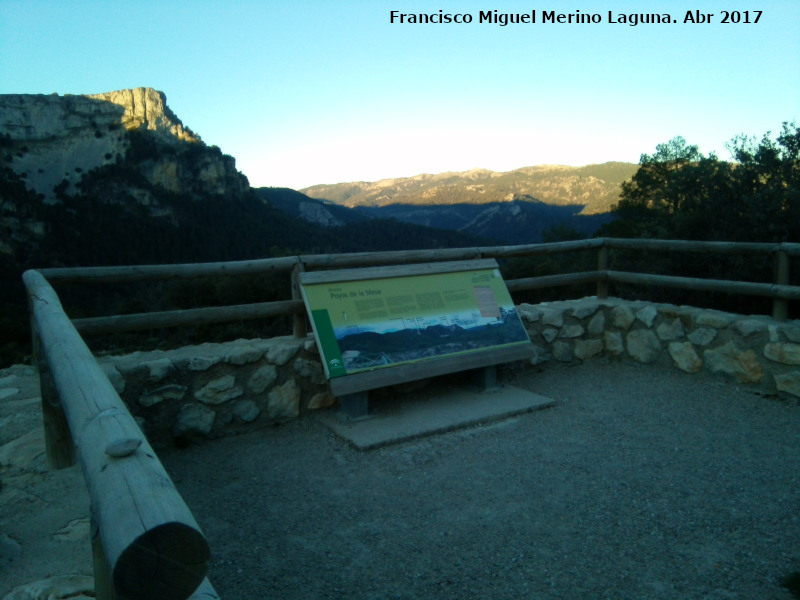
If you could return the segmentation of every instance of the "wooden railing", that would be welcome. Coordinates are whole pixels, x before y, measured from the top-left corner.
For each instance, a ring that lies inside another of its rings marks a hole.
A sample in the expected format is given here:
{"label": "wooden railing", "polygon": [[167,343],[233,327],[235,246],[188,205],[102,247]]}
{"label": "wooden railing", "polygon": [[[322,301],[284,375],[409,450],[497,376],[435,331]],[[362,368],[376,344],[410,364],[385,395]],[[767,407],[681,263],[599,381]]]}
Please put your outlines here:
{"label": "wooden railing", "polygon": [[92,538],[96,599],[164,600],[211,599],[218,597],[206,578],[210,554],[209,547],[195,520],[125,405],[64,312],[56,293],[40,273],[28,270],[23,277],[29,295],[34,353],[39,372],[47,455],[52,468],[63,468],[74,464],[77,453],[89,494],[92,526]]}
{"label": "wooden railing", "polygon": [[[599,298],[608,297],[610,285],[660,286],[691,290],[771,297],[774,319],[787,320],[789,301],[800,299],[800,286],[789,285],[790,258],[800,256],[800,244],[701,242],[597,238],[588,240],[544,244],[394,252],[314,255],[219,263],[52,269],[26,272],[23,277],[28,291],[36,361],[40,372],[48,459],[59,468],[73,463],[77,450],[92,502],[97,598],[108,600],[116,597],[197,600],[218,597],[205,578],[209,553],[204,537],[146,440],[79,335],[216,323],[290,315],[294,317],[294,335],[306,337],[307,318],[297,283],[301,272],[309,270],[490,258],[533,257],[583,251],[596,252],[596,268],[592,270],[506,280],[511,293],[576,284],[593,285]],[[292,280],[292,298],[272,302],[76,319],[70,322],[50,284],[134,281],[219,276],[245,276],[272,272],[283,273]],[[749,254],[772,257],[775,274],[771,283],[724,280],[622,271],[610,268],[611,251],[655,251],[660,253]]]}
{"label": "wooden railing", "polygon": [[[80,283],[158,280],[215,276],[246,276],[266,273],[285,272],[292,282],[292,298],[273,302],[75,319],[72,323],[85,335],[227,322],[287,315],[294,315],[294,334],[300,337],[306,336],[306,317],[297,282],[299,272],[308,270],[492,258],[532,257],[582,251],[597,252],[596,270],[507,280],[508,289],[512,292],[578,284],[595,284],[597,297],[608,297],[610,284],[629,284],[639,286],[657,286],[772,298],[773,318],[782,321],[788,319],[788,301],[800,299],[800,287],[789,285],[790,258],[800,256],[800,244],[748,243],[594,238],[594,239],[544,244],[370,253],[312,255],[220,263],[44,269],[39,272],[51,283]],[[775,277],[772,283],[685,277],[613,270],[610,264],[610,250],[653,251],[667,253],[701,253],[705,255],[748,254],[773,257]]]}

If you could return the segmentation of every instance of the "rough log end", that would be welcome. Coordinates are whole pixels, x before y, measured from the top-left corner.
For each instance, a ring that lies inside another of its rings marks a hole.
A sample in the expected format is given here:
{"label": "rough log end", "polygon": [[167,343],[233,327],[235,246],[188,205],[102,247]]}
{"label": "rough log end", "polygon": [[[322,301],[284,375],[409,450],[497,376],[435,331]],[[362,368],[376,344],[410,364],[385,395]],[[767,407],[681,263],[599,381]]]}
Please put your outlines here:
{"label": "rough log end", "polygon": [[120,596],[134,600],[185,600],[192,595],[207,575],[210,557],[210,551],[207,542],[201,532],[183,523],[171,522],[154,528],[142,535],[122,553],[113,568],[113,580],[116,591]]}

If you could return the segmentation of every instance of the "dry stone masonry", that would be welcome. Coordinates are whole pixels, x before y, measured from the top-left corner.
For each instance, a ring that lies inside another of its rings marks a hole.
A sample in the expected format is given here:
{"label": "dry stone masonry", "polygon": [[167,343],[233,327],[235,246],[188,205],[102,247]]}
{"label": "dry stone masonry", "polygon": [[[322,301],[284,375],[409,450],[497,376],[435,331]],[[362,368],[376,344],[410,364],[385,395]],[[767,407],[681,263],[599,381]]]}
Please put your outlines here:
{"label": "dry stone masonry", "polygon": [[[603,357],[613,360],[626,360],[697,374],[705,371],[767,393],[800,400],[800,322],[779,323],[765,316],[745,316],[685,306],[589,297],[577,300],[517,306],[535,349],[532,366],[549,361],[580,362]],[[313,337],[302,339],[287,337],[190,346],[171,351],[139,352],[126,356],[102,358],[100,363],[152,441],[165,443],[217,436],[250,427],[281,422],[333,404]]]}

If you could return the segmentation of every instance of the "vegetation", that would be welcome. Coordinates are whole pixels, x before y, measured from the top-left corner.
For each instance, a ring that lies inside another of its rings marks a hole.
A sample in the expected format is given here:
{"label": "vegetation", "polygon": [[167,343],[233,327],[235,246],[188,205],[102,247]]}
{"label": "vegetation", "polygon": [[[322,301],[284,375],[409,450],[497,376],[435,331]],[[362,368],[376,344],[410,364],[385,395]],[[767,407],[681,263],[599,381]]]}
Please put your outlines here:
{"label": "vegetation", "polygon": [[[679,136],[658,147],[653,155],[642,155],[639,169],[630,180],[622,184],[619,203],[614,208],[615,220],[599,229],[599,236],[746,242],[800,242],[800,129],[793,123],[784,123],[780,134],[773,140],[767,132],[760,141],[740,135],[727,145],[735,160],[730,162],[720,160],[714,155],[705,156]],[[614,269],[709,278],[771,282],[774,267],[770,259],[744,255],[714,257],[685,255],[664,256],[654,252],[615,252],[611,259]],[[644,296],[664,301],[712,306],[740,313],[769,313],[769,303],[764,300],[713,294],[692,294],[685,291],[651,290],[620,287],[614,293],[628,297]],[[798,284],[798,275],[793,275],[792,284]]]}
{"label": "vegetation", "polygon": [[721,161],[714,155],[705,156],[679,136],[658,146],[654,154],[641,156],[640,167],[630,180],[623,183],[620,200],[614,209],[617,220],[601,229],[601,235],[621,237],[671,238],[676,239],[774,242],[800,241],[800,129],[794,124],[784,123],[781,134],[774,141],[767,133],[759,142],[741,135],[728,144],[736,162]]}

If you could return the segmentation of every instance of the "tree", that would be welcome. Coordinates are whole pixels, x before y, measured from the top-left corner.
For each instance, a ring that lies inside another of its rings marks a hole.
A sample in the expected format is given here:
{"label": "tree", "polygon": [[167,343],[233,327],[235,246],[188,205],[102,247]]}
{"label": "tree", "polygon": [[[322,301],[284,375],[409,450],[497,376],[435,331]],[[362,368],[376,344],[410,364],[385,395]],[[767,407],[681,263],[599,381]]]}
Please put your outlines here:
{"label": "tree", "polygon": [[642,155],[639,169],[632,179],[623,184],[619,202],[614,209],[617,220],[601,229],[600,235],[705,240],[753,241],[800,241],[800,131],[795,124],[784,123],[781,135],[772,141],[768,132],[759,143],[742,135],[727,144],[735,162],[721,161],[714,155],[705,156],[679,136],[657,147],[653,155]]}

